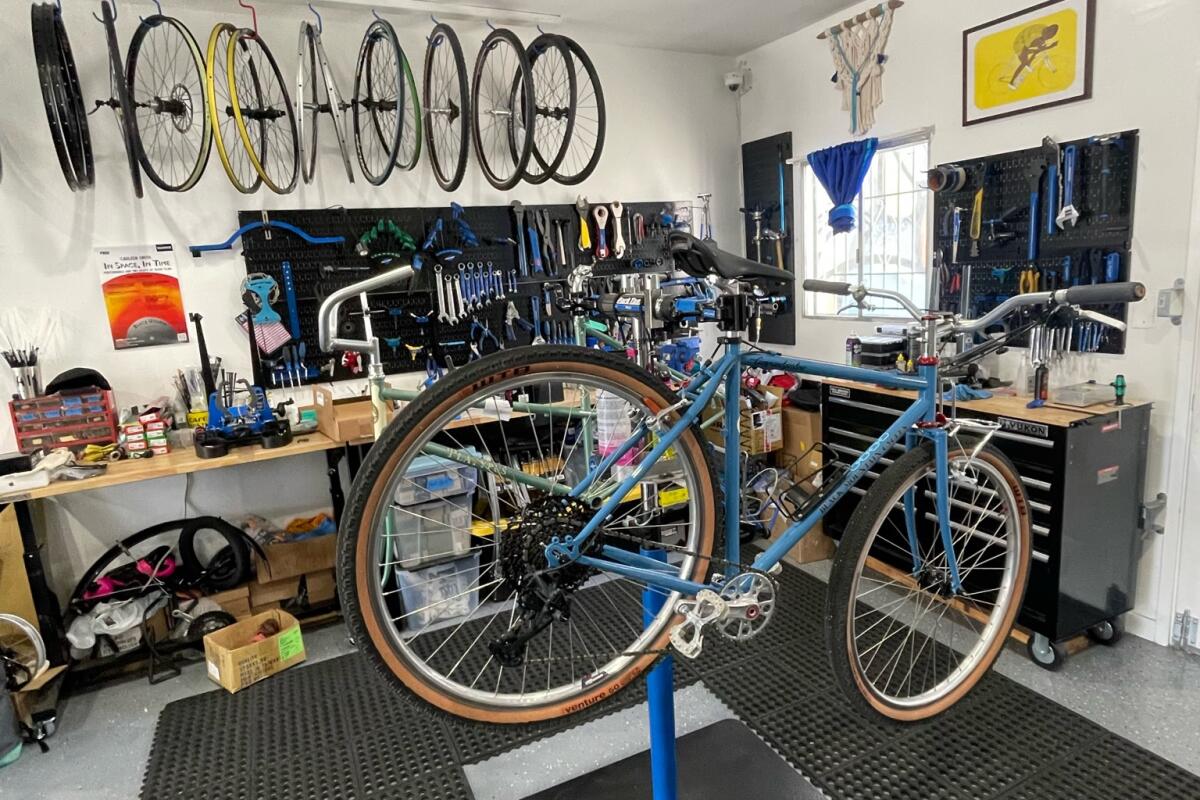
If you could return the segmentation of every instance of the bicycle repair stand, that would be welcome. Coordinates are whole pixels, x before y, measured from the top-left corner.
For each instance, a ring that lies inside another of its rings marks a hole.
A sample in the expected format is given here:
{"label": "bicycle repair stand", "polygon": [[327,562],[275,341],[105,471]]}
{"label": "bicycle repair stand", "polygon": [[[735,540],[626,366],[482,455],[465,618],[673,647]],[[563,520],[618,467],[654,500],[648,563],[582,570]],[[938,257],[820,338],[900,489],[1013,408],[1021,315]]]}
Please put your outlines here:
{"label": "bicycle repair stand", "polygon": [[[820,800],[824,796],[744,724],[734,719],[722,720],[676,739],[673,672],[673,657],[667,655],[647,676],[650,749],[526,798],[530,800],[684,800],[729,800],[733,798],[752,798],[756,800]],[[661,592],[647,588],[643,592],[644,625],[649,625],[661,609],[665,598]],[[643,550],[641,554],[665,560],[663,550]]]}

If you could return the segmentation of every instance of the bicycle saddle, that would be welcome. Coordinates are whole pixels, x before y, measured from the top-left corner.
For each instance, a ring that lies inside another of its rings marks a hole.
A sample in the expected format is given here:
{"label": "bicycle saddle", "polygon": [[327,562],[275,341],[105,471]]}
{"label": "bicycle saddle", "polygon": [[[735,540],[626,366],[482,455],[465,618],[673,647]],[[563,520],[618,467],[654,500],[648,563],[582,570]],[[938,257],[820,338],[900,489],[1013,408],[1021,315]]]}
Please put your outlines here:
{"label": "bicycle saddle", "polygon": [[668,243],[677,267],[698,279],[714,273],[724,279],[742,281],[761,280],[779,283],[792,283],[796,277],[791,272],[744,258],[719,249],[685,232],[675,231],[668,234]]}

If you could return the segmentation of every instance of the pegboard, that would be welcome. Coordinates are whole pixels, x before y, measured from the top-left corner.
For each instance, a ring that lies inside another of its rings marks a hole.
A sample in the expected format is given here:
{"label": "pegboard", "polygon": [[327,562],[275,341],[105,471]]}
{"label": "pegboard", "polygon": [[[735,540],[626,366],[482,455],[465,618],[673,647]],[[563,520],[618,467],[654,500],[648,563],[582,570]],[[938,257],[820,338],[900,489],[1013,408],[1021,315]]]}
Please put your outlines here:
{"label": "pegboard", "polygon": [[[1034,270],[1040,291],[1105,281],[1105,259],[1114,252],[1119,259],[1116,281],[1129,281],[1139,136],[1137,129],[1110,135],[1057,143],[1063,153],[1070,144],[1078,148],[1073,202],[1080,215],[1076,225],[1050,229],[1048,207],[1056,202],[1048,187],[1048,152],[1042,146],[939,165],[964,169],[967,183],[957,191],[942,190],[935,194],[935,242],[942,261],[938,277],[940,307],[973,318],[983,315],[1004,300],[1021,292],[1022,271]],[[1108,329],[1097,352],[1125,353],[1125,334]],[[977,253],[970,232],[974,197],[981,186],[984,190]],[[1036,186],[1038,196],[1036,258],[1030,259],[1030,220],[1031,196]],[[1092,307],[1103,313],[1125,320],[1125,304]],[[955,260],[953,211],[960,208],[960,233]],[[1109,162],[1107,190],[1102,172],[1106,146]]]}
{"label": "pegboard", "polygon": [[[538,303],[543,339],[574,341],[570,315],[554,307],[552,299],[577,263],[589,263],[598,277],[637,271],[669,272],[672,268],[661,213],[671,214],[672,204],[663,202],[624,203],[623,231],[627,249],[623,258],[596,258],[597,224],[589,212],[588,222],[593,248],[579,250],[580,219],[574,205],[524,206],[527,226],[532,212],[547,208],[551,222],[550,232],[557,250],[556,220],[561,220],[565,262],[537,273],[528,259],[528,277],[516,276],[516,292],[509,291],[511,273],[519,273],[516,241],[525,242],[529,254],[529,236],[517,236],[514,211],[510,205],[464,207],[464,217],[479,243],[468,247],[460,236],[450,206],[425,208],[286,210],[269,212],[268,221],[288,222],[317,237],[345,237],[342,245],[309,245],[299,238],[266,226],[243,236],[242,243],[247,274],[262,273],[275,279],[281,290],[272,307],[291,328],[282,264],[291,264],[300,335],[288,347],[304,345],[305,359],[288,374],[281,366],[285,349],[260,354],[261,368],[254,381],[268,388],[342,380],[366,375],[343,364],[340,353],[321,353],[318,343],[317,315],[322,300],[336,290],[407,262],[409,257],[387,233],[367,244],[367,254],[360,253],[359,240],[382,220],[391,220],[421,247],[441,219],[441,233],[432,250],[462,249],[462,257],[442,259],[443,273],[457,274],[459,264],[489,264],[503,275],[506,297],[493,299],[456,324],[438,321],[434,291],[435,261],[430,258],[411,285],[392,287],[370,293],[373,332],[380,340],[384,370],[389,373],[424,370],[429,362],[440,368],[463,364],[473,357],[472,340],[484,355],[499,349],[495,340],[472,329],[472,320],[481,324],[506,347],[531,344],[535,335],[516,324],[513,339],[508,339],[505,318],[511,300],[524,321],[533,323],[532,303]],[[352,299],[342,305],[337,335],[343,338],[363,338],[361,305]],[[239,224],[264,220],[264,211],[240,211]],[[635,241],[633,222],[640,213],[646,232],[640,242]],[[607,244],[613,248],[616,223],[608,221]],[[379,254],[388,252],[400,253],[389,262]]]}

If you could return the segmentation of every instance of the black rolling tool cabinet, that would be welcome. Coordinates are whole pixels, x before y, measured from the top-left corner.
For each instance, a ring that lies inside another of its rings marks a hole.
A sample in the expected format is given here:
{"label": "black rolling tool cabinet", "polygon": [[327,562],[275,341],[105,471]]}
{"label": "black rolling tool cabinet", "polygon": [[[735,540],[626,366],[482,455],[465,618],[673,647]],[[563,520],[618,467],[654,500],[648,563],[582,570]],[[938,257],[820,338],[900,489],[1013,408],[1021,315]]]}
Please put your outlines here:
{"label": "black rolling tool cabinet", "polygon": [[[1107,403],[1083,409],[1056,407],[1025,409],[1025,399],[999,397],[957,404],[956,416],[998,421],[1002,426],[991,441],[1016,465],[1030,502],[1033,532],[1031,574],[1018,623],[1040,637],[1043,657],[1033,659],[1043,667],[1058,668],[1066,654],[1061,642],[1108,622],[1118,631],[1116,618],[1132,609],[1135,595],[1151,404],[1135,403],[1117,407]],[[912,402],[912,394],[885,390],[863,384],[829,381],[821,386],[823,443],[848,464],[858,457]],[[904,450],[897,444],[882,463],[866,475],[825,517],[824,531],[838,540],[856,506],[882,470]]]}

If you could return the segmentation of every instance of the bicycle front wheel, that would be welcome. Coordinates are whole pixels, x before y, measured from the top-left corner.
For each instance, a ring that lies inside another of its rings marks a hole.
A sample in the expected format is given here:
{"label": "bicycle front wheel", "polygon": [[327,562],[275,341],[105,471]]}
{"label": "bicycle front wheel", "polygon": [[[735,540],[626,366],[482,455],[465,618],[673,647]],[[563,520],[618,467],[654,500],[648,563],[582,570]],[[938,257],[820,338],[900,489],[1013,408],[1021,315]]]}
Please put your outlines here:
{"label": "bicycle front wheel", "polygon": [[[550,568],[544,550],[553,539],[579,533],[624,476],[647,458],[656,436],[646,432],[573,498],[568,494],[596,463],[677,399],[664,384],[626,359],[573,347],[544,346],[499,352],[457,370],[406,405],[369,452],[350,492],[339,539],[338,574],[340,593],[352,636],[378,669],[409,697],[459,717],[495,723],[525,723],[573,714],[615,694],[653,664],[667,649],[678,596],[672,594],[645,625],[640,583],[573,564]],[[699,581],[706,578],[718,523],[714,482],[699,432],[689,428],[642,482],[602,520],[586,551],[593,554],[603,545],[664,558],[672,576]]]}
{"label": "bicycle front wheel", "polygon": [[1005,456],[988,446],[973,456],[974,442],[950,440],[948,487],[950,547],[946,548],[937,518],[936,461],[932,442],[925,441],[899,458],[876,479],[848,523],[834,560],[828,591],[827,634],[835,675],[850,700],[862,710],[904,722],[929,718],[949,708],[971,690],[998,657],[1020,609],[1028,577],[1031,542],[1027,500],[1015,468]]}
{"label": "bicycle front wheel", "polygon": [[230,38],[226,53],[226,69],[236,128],[252,165],[267,187],[278,194],[288,194],[295,188],[301,172],[299,135],[293,107],[283,77],[271,52],[257,33],[248,29],[240,29]]}

